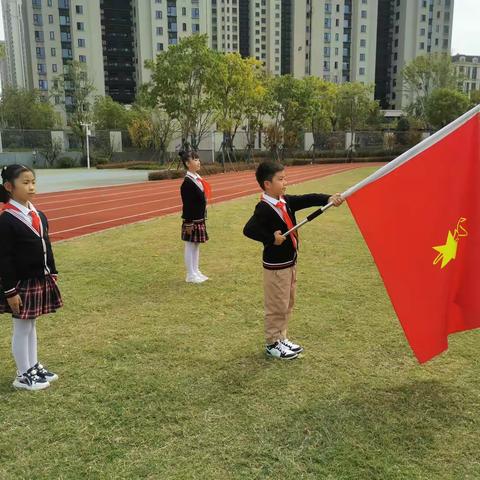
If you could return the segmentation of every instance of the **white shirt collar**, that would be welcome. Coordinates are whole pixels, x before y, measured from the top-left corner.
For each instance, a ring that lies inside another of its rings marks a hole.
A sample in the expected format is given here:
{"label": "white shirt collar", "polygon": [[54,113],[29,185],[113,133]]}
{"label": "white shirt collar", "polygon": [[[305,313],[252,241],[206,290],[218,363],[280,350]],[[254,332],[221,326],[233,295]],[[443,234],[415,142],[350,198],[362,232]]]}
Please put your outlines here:
{"label": "white shirt collar", "polygon": [[280,197],[280,199],[277,199],[269,195],[264,192],[262,195],[262,198],[269,203],[274,206],[276,206],[279,201],[284,203],[285,205],[286,203],[286,202],[283,197]]}
{"label": "white shirt collar", "polygon": [[198,180],[202,177],[196,173],[193,173],[189,171],[187,171],[186,175],[194,179],[194,180]]}
{"label": "white shirt collar", "polygon": [[26,216],[29,216],[30,211],[36,211],[35,207],[30,203],[32,202],[28,202],[28,208],[12,199],[10,199],[9,202],[10,204],[19,209],[22,214]]}

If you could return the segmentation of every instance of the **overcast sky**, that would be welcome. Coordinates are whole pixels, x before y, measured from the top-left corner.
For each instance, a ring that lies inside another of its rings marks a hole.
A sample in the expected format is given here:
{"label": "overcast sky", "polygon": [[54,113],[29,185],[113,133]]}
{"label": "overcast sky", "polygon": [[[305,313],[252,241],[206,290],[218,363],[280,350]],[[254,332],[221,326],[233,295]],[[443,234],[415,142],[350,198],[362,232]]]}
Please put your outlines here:
{"label": "overcast sky", "polygon": [[[461,53],[469,55],[480,55],[480,0],[454,0],[453,36],[452,43],[452,54]],[[4,39],[3,20],[0,23],[0,39]],[[1,9],[0,11],[0,19],[1,17]],[[407,0],[410,1],[417,1],[415,0]]]}

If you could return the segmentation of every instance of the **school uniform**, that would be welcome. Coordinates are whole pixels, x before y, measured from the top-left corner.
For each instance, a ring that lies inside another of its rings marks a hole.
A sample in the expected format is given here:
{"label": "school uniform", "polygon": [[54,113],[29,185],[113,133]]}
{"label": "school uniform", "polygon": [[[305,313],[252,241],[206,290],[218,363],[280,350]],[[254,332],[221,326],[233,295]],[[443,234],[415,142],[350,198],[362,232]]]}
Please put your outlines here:
{"label": "school uniform", "polygon": [[[181,196],[183,205],[182,214],[182,231],[181,238],[185,241],[195,243],[205,243],[209,239],[206,227],[206,215],[207,196],[206,191],[209,187],[207,183],[197,174],[196,175],[188,171],[181,186]],[[193,227],[191,234],[187,233],[187,227]]]}
{"label": "school uniform", "polygon": [[26,207],[11,199],[5,206],[0,218],[0,313],[12,313],[6,299],[20,294],[23,305],[20,315],[14,317],[24,320],[32,320],[43,314],[53,313],[63,305],[60,293],[56,283],[57,271],[48,234],[48,221],[44,214],[36,210],[34,206],[30,204]]}
{"label": "school uniform", "polygon": [[298,231],[290,234],[280,246],[274,245],[275,238],[274,231],[280,231],[284,233],[297,223],[295,213],[299,210],[316,206],[320,207],[326,205],[330,196],[325,194],[286,195],[279,199],[274,198],[264,193],[260,202],[256,205],[254,213],[245,226],[243,232],[247,237],[260,242],[264,245],[263,254],[265,325],[265,334],[267,345],[287,339],[288,322],[295,302],[296,288],[296,268],[299,246],[299,240]]}

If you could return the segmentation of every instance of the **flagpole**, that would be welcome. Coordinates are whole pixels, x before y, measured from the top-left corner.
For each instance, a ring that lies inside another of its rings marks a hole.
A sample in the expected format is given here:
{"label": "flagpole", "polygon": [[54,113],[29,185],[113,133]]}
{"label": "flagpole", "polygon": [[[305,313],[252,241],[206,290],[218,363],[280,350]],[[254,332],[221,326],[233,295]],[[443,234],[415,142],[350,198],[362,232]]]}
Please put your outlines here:
{"label": "flagpole", "polygon": [[[468,121],[474,116],[480,112],[480,104],[474,107],[458,118],[435,133],[417,144],[393,160],[377,170],[367,177],[349,188],[341,194],[342,198],[346,198],[361,188],[386,175],[436,143],[454,131]],[[333,206],[333,202],[329,202],[328,204],[320,208],[305,218],[305,219],[283,234],[285,238],[291,233],[312,220],[316,218],[329,208]]]}

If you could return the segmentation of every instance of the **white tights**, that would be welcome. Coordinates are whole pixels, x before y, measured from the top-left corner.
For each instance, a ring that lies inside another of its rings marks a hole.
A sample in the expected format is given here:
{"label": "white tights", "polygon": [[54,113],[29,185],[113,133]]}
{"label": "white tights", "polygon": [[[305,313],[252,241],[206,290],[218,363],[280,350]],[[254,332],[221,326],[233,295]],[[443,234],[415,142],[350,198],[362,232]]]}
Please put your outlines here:
{"label": "white tights", "polygon": [[184,255],[185,259],[185,263],[187,274],[187,276],[192,277],[200,273],[199,268],[199,250],[200,244],[186,241],[185,244],[185,253]]}
{"label": "white tights", "polygon": [[36,320],[24,320],[13,317],[12,353],[19,373],[22,374],[24,373],[38,362],[37,353]]}

